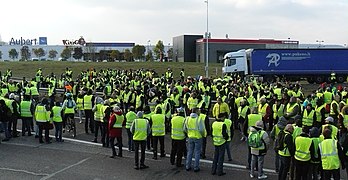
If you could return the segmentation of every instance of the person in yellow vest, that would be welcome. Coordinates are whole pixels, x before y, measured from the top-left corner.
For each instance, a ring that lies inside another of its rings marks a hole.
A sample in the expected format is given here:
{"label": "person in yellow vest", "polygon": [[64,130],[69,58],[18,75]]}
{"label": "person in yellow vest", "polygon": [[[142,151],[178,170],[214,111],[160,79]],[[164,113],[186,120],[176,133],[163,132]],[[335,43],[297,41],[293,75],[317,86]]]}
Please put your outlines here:
{"label": "person in yellow vest", "polygon": [[226,125],[226,129],[228,136],[228,138],[225,143],[226,151],[228,159],[228,161],[232,161],[231,149],[230,145],[231,147],[231,143],[234,133],[233,124],[232,120],[229,119],[226,113],[223,113],[219,115],[221,119],[223,119],[224,124]]}
{"label": "person in yellow vest", "polygon": [[330,105],[332,101],[334,98],[334,97],[331,91],[330,87],[327,87],[324,93],[323,92],[324,103],[328,105]]}
{"label": "person in yellow vest", "polygon": [[[1,127],[3,130],[5,134],[5,139],[2,140],[3,141],[9,141],[11,137],[11,135],[8,128],[9,120],[9,116],[11,112],[10,108],[7,106],[4,99],[0,98],[0,123]],[[0,136],[0,140],[1,142],[1,137]]]}
{"label": "person in yellow vest", "polygon": [[296,137],[295,142],[295,153],[294,157],[295,161],[295,179],[308,179],[308,173],[310,166],[310,161],[314,155],[314,143],[313,145],[312,140],[309,136],[309,128],[307,127],[303,127],[300,136]]}
{"label": "person in yellow vest", "polygon": [[330,111],[329,116],[334,118],[335,122],[337,122],[339,113],[340,113],[339,103],[340,101],[340,97],[339,95],[335,95],[333,100],[332,101],[330,105]]}
{"label": "person in yellow vest", "polygon": [[314,123],[316,120],[316,114],[314,109],[313,111],[312,105],[313,104],[309,103],[306,105],[306,109],[303,111],[302,120],[302,126],[306,126],[310,128],[312,128]]}
{"label": "person in yellow vest", "polygon": [[183,166],[182,162],[182,158],[185,150],[186,150],[185,140],[186,136],[184,131],[185,113],[183,108],[177,108],[176,110],[178,114],[171,119],[171,133],[172,145],[170,157],[170,161],[172,165],[176,165],[176,167],[181,167]]}
{"label": "person in yellow vest", "polygon": [[286,180],[287,178],[288,173],[290,169],[291,160],[295,153],[293,137],[292,138],[293,127],[291,124],[287,124],[283,132],[284,133],[282,139],[278,137],[278,139],[277,139],[279,144],[283,143],[282,147],[278,145],[277,153],[279,154],[280,163],[280,167],[278,176],[278,180]]}
{"label": "person in yellow vest", "polygon": [[[110,117],[110,120],[108,120],[108,129],[110,140],[110,145],[112,150],[112,154],[110,157],[110,158],[114,158],[115,156],[122,157],[122,146],[123,148],[122,139],[122,127],[126,125],[124,120],[124,116],[121,109],[117,106],[115,106],[112,111],[112,113]],[[118,155],[116,152],[114,143],[115,139],[117,139],[118,149]]]}
{"label": "person in yellow vest", "polygon": [[319,144],[321,141],[319,137],[319,129],[316,127],[312,127],[310,130],[310,137],[314,146],[314,158],[313,156],[310,162],[309,175],[309,179],[318,180],[319,172],[319,167],[321,162],[319,158],[318,150]]}
{"label": "person in yellow vest", "polygon": [[84,113],[83,102],[83,95],[81,92],[77,95],[76,102],[76,108],[78,115],[80,125],[81,124],[83,123],[83,119],[82,118]]}
{"label": "person in yellow vest", "polygon": [[[261,140],[262,144],[261,146],[256,148],[250,146],[252,158],[251,162],[250,175],[251,178],[254,178],[254,171],[256,166],[258,166],[258,179],[266,179],[267,177],[264,172],[263,170],[264,158],[267,153],[268,148],[270,141],[269,137],[266,131],[262,130],[264,129],[264,124],[262,120],[258,120],[255,124],[255,125],[250,127],[250,132],[256,131],[258,132],[260,137],[260,142]],[[250,134],[248,138],[250,138],[251,135]]]}
{"label": "person in yellow vest", "polygon": [[272,130],[270,134],[270,138],[274,141],[275,159],[275,168],[276,172],[279,172],[280,157],[279,156],[277,147],[279,143],[278,140],[279,135],[280,133],[284,133],[284,129],[287,124],[287,120],[283,117],[280,117],[280,118],[277,124],[273,126]]}
{"label": "person in yellow vest", "polygon": [[325,108],[326,104],[324,102],[323,98],[318,98],[316,104],[315,110],[316,114],[316,121],[314,122],[314,126],[318,128],[320,128],[325,122],[326,114],[326,110]]}
{"label": "person in yellow vest", "polygon": [[260,101],[260,103],[258,107],[258,113],[262,115],[262,119],[264,123],[264,126],[265,130],[269,128],[272,128],[273,126],[273,120],[272,122],[269,120],[273,119],[271,118],[272,114],[271,111],[271,107],[268,105],[267,100],[266,98],[261,98]]}
{"label": "person in yellow vest", "polygon": [[[135,148],[135,164],[134,169],[136,169],[136,170],[148,168],[150,166],[145,165],[145,156],[146,140],[149,133],[150,135],[151,129],[148,120],[144,119],[143,116],[143,112],[141,111],[140,110],[137,114],[137,119],[134,120],[131,125],[130,130],[131,131],[133,135],[133,139]],[[141,150],[140,167],[139,165],[139,146]]]}
{"label": "person in yellow vest", "polygon": [[218,174],[216,175],[221,176],[226,174],[223,170],[224,157],[226,146],[226,142],[229,138],[228,132],[228,128],[224,121],[224,119],[225,121],[224,114],[220,114],[218,119],[212,124],[212,132],[213,144],[215,148],[214,155],[214,157],[212,167],[212,175]]}
{"label": "person in yellow vest", "polygon": [[130,130],[130,128],[133,122],[137,117],[136,112],[135,114],[135,110],[133,106],[130,106],[129,108],[129,112],[127,112],[125,118],[126,116],[126,127],[128,138],[128,151],[131,152],[129,151],[134,151],[133,135],[132,134]]}
{"label": "person in yellow vest", "polygon": [[246,138],[247,137],[243,135],[243,126],[247,117],[250,113],[250,107],[248,105],[248,101],[244,99],[243,98],[240,102],[240,106],[238,108],[238,118],[237,122],[234,122],[238,124],[238,128],[240,131],[242,135],[242,139],[240,140],[244,141]]}
{"label": "person in yellow vest", "polygon": [[334,125],[335,123],[334,124],[334,120],[333,118],[329,116],[329,118],[328,116],[325,120],[325,124],[320,127],[319,131],[323,133],[326,127],[330,129],[331,131],[332,138],[337,140],[338,138],[338,128]]}
{"label": "person in yellow vest", "polygon": [[197,108],[199,102],[197,98],[197,94],[194,92],[193,91],[190,95],[190,96],[187,101],[187,105],[189,112],[193,112],[192,111],[193,108]]}
{"label": "person in yellow vest", "polygon": [[110,145],[110,133],[109,131],[110,117],[113,111],[113,108],[117,106],[112,107],[109,99],[106,99],[103,104],[102,109],[104,119],[103,122],[104,134],[102,134],[102,146],[108,148]]}
{"label": "person in yellow vest", "polygon": [[213,117],[217,119],[219,114],[222,113],[227,113],[228,115],[230,114],[230,110],[228,104],[222,101],[222,98],[218,97],[217,99],[217,103],[214,106],[212,112]]}
{"label": "person in yellow vest", "polygon": [[341,110],[341,111],[338,117],[338,126],[339,126],[343,127],[348,128],[348,105],[345,105]]}
{"label": "person in yellow vest", "polygon": [[[76,106],[76,103],[73,98],[71,93],[66,93],[66,98],[63,103],[62,107],[63,113],[64,111],[63,122],[63,132],[65,132],[66,122],[68,117],[72,119],[73,121],[74,119],[75,110]],[[69,130],[70,132],[70,129]]]}
{"label": "person in yellow vest", "polygon": [[10,108],[11,112],[10,120],[9,123],[8,127],[10,132],[14,138],[19,137],[19,132],[17,130],[18,117],[20,116],[19,108],[19,104],[17,103],[18,97],[13,93],[11,93],[8,98],[10,99],[5,99],[5,101],[6,105]]}
{"label": "person in yellow vest", "polygon": [[92,109],[94,106],[95,98],[92,93],[92,90],[90,89],[88,89],[87,93],[83,98],[83,104],[85,115],[85,133],[88,134],[88,128],[90,129],[91,133],[94,133],[94,111],[93,113]]}
{"label": "person in yellow vest", "polygon": [[48,144],[52,142],[49,139],[49,132],[50,110],[48,106],[48,100],[45,98],[43,98],[40,103],[36,105],[35,112],[35,117],[36,123],[38,127],[38,131],[39,141],[40,143],[44,143],[42,136],[43,130],[45,130],[45,142]]}
{"label": "person in yellow vest", "polygon": [[63,118],[63,111],[61,105],[60,107],[60,102],[56,102],[55,105],[54,107],[53,105],[51,112],[52,120],[54,124],[55,130],[55,136],[56,142],[64,142],[63,138],[62,140],[62,136]]}
{"label": "person in yellow vest", "polygon": [[[249,135],[250,127],[256,124],[257,121],[262,120],[262,115],[260,114],[258,114],[258,109],[257,107],[253,107],[252,109],[251,107],[251,112],[247,117],[244,123],[243,128],[243,133],[244,137],[248,137]],[[247,169],[250,169],[251,165],[251,150],[249,146],[248,147],[248,162]],[[247,138],[241,140],[243,140],[243,141],[247,140]]]}
{"label": "person in yellow vest", "polygon": [[300,114],[301,108],[300,110],[300,106],[297,102],[297,98],[292,96],[289,101],[289,102],[286,106],[285,110],[284,117],[288,119],[288,122],[289,120],[291,124],[292,123],[294,122],[294,117],[299,114]]}
{"label": "person in yellow vest", "polygon": [[188,145],[186,163],[186,171],[190,171],[192,169],[191,166],[192,158],[194,154],[195,161],[194,168],[194,172],[199,172],[200,170],[199,163],[201,154],[202,140],[203,137],[206,136],[206,131],[205,127],[204,122],[200,120],[197,114],[199,110],[195,108],[191,110],[193,111],[190,115],[190,116],[186,118],[184,126],[184,129],[187,134],[188,138]]}
{"label": "person in yellow vest", "polygon": [[136,93],[136,97],[135,104],[136,111],[142,111],[145,104],[145,100],[144,96],[139,89]]}
{"label": "person in yellow vest", "polygon": [[25,136],[25,133],[28,132],[28,136],[31,136],[31,125],[33,122],[33,116],[35,109],[34,103],[30,100],[30,96],[26,95],[25,94],[22,102],[21,100],[20,107],[20,114],[22,121],[22,136]]}
{"label": "person in yellow vest", "polygon": [[342,167],[342,169],[345,169],[344,155],[341,146],[338,142],[337,140],[330,138],[332,137],[331,130],[327,129],[325,129],[323,133],[324,137],[324,139],[319,145],[318,153],[322,163],[323,177],[321,177],[325,180],[330,180],[332,176],[334,180],[339,180],[340,178],[340,167]]}
{"label": "person in yellow vest", "polygon": [[95,101],[95,105],[92,110],[94,113],[94,128],[95,126],[94,133],[94,139],[91,141],[97,143],[98,134],[99,128],[102,136],[105,132],[104,131],[105,129],[103,125],[104,125],[104,114],[102,108],[104,101],[101,97],[96,97]]}
{"label": "person in yellow vest", "polygon": [[164,148],[164,144],[165,126],[165,116],[162,112],[162,108],[158,108],[155,113],[155,114],[152,115],[150,119],[150,124],[152,132],[153,144],[153,159],[157,160],[157,152],[158,140],[160,144],[160,157],[165,157]]}

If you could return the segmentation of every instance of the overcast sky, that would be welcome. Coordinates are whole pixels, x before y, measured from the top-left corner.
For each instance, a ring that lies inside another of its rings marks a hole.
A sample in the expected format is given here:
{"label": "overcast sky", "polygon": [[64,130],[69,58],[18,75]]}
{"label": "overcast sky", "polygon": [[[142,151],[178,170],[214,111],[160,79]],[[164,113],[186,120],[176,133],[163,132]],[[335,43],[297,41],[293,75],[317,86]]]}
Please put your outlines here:
{"label": "overcast sky", "polygon": [[[7,0],[0,3],[0,34],[3,41],[9,42],[12,37],[16,39],[22,37],[27,39],[47,36],[49,45],[62,44],[62,39],[78,39],[81,35],[89,42],[132,42],[145,45],[149,39],[152,45],[161,39],[165,45],[172,42],[172,37],[184,34],[204,34],[206,30],[206,3],[202,0],[59,0],[55,1],[49,0]],[[209,30],[214,38],[225,38],[227,33],[230,39],[285,39],[298,40],[302,43],[316,43],[316,40],[322,41],[326,44],[348,44],[348,0],[209,0]]]}

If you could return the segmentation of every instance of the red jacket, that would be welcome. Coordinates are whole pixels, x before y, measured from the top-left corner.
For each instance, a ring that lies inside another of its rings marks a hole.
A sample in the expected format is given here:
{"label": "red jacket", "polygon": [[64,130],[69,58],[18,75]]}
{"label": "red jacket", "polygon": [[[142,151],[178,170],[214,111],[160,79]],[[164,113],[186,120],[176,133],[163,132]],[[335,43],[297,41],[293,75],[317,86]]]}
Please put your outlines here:
{"label": "red jacket", "polygon": [[[123,115],[122,112],[116,112],[118,113],[113,112],[111,116],[110,116],[108,128],[109,128],[109,136],[110,138],[117,137],[122,137],[122,128],[114,128],[113,125],[115,124],[116,120],[116,114],[119,115]],[[125,126],[126,122],[124,119],[122,126]]]}

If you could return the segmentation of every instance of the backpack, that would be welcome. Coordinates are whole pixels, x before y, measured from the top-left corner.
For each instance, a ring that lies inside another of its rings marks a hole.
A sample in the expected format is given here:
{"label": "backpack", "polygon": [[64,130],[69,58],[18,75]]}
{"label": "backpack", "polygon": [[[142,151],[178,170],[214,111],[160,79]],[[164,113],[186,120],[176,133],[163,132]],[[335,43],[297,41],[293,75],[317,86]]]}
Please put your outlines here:
{"label": "backpack", "polygon": [[263,144],[261,134],[262,131],[261,130],[259,131],[251,131],[251,133],[248,138],[248,145],[253,148],[258,148],[262,146]]}
{"label": "backpack", "polygon": [[280,151],[284,150],[285,146],[284,148],[284,143],[285,135],[286,135],[284,131],[280,131],[275,142],[275,150],[277,151],[281,150]]}
{"label": "backpack", "polygon": [[73,103],[74,102],[70,99],[68,99],[67,102],[67,108],[74,108]]}

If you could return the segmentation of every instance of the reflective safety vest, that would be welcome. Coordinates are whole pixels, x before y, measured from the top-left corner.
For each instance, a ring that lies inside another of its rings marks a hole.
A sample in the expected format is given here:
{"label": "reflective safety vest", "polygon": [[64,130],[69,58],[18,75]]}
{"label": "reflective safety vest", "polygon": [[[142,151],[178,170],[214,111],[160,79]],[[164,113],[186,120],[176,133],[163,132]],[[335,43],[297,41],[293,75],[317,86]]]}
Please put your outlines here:
{"label": "reflective safety vest", "polygon": [[332,101],[330,105],[330,115],[336,115],[336,112],[334,112],[333,105],[334,103],[336,105],[337,109],[335,110],[339,111],[339,105],[336,101]]}
{"label": "reflective safety vest", "polygon": [[[262,120],[262,115],[258,114],[250,114],[246,117],[248,117],[248,127],[255,126],[256,122],[260,120]],[[249,127],[248,129],[248,134],[249,132]]]}
{"label": "reflective safety vest", "polygon": [[76,104],[76,108],[79,110],[83,110],[83,98],[81,98],[77,97]]}
{"label": "reflective safety vest", "polygon": [[[283,147],[285,148],[282,150],[278,150],[278,153],[280,156],[289,157],[291,156],[290,151],[289,152],[288,147],[286,143],[285,144],[285,140],[283,143],[284,143]],[[291,137],[291,134],[289,132],[285,131],[284,130],[285,135],[284,136],[284,140],[290,135]]]}
{"label": "reflective safety vest", "polygon": [[62,119],[61,114],[62,108],[58,106],[54,106],[52,109],[53,116],[52,120],[55,122],[62,122]]}
{"label": "reflective safety vest", "polygon": [[229,119],[225,119],[224,122],[226,125],[227,129],[227,133],[229,137],[227,141],[231,141],[231,131],[232,121]]}
{"label": "reflective safety vest", "polygon": [[317,122],[321,122],[322,118],[321,111],[324,107],[325,109],[325,104],[322,105],[318,107],[317,106],[315,110],[316,114],[316,118]]}
{"label": "reflective safety vest", "polygon": [[214,146],[219,146],[223,145],[226,141],[223,136],[222,132],[222,128],[224,124],[224,122],[215,121],[212,125],[212,130],[213,142]]}
{"label": "reflective safety vest", "polygon": [[174,140],[181,140],[185,139],[184,126],[185,118],[181,116],[174,116],[171,120],[171,138]]}
{"label": "reflective safety vest", "polygon": [[53,95],[55,87],[53,86],[51,87],[49,87],[48,90],[48,95],[49,97]]}
{"label": "reflective safety vest", "polygon": [[[75,112],[74,108],[68,108],[67,105],[69,100],[65,100],[65,104],[66,104],[64,111],[65,114],[74,114]],[[71,103],[73,103],[72,101]]]}
{"label": "reflective safety vest", "polygon": [[112,115],[115,116],[116,120],[113,126],[115,128],[122,128],[122,127],[124,120],[124,116],[122,115],[118,115],[114,114],[116,115]]}
{"label": "reflective safety vest", "polygon": [[300,136],[295,139],[295,145],[296,149],[295,154],[295,159],[301,161],[309,161],[311,158],[310,149],[310,145],[311,147],[312,142],[311,138],[307,137],[304,137]]}
{"label": "reflective safety vest", "polygon": [[9,91],[8,92],[8,88],[2,88],[1,91],[1,96],[5,96]]}
{"label": "reflective safety vest", "polygon": [[341,114],[343,118],[343,123],[345,128],[346,127],[347,129],[348,125],[348,115],[345,115]]}
{"label": "reflective safety vest", "polygon": [[275,88],[274,90],[274,94],[278,95],[277,96],[278,101],[279,100],[282,99],[282,91],[281,93],[282,89],[280,88]]}
{"label": "reflective safety vest", "polygon": [[11,113],[14,113],[13,104],[14,100],[10,99],[12,100],[8,99],[5,99],[5,103],[7,107],[11,110]]}
{"label": "reflective safety vest", "polygon": [[294,130],[292,134],[294,140],[300,135],[302,131],[302,127],[299,127],[295,125],[297,124],[293,124],[293,125]]}
{"label": "reflective safety vest", "polygon": [[153,112],[155,111],[155,107],[157,106],[157,101],[158,99],[159,98],[155,97],[153,99],[148,102],[148,106],[150,107],[150,111]]}
{"label": "reflective safety vest", "polygon": [[247,114],[247,112],[249,108],[249,106],[244,106],[242,109],[241,105],[238,109],[239,119],[241,117],[245,119]]}
{"label": "reflective safety vest", "polygon": [[104,116],[104,112],[101,110],[103,109],[102,106],[104,105],[100,104],[97,104],[96,106],[96,110],[94,114],[94,119],[95,121],[99,121],[103,122]]}
{"label": "reflective safety vest", "polygon": [[35,120],[38,122],[48,122],[49,120],[49,113],[46,109],[45,106],[41,105],[37,105],[35,111]]}
{"label": "reflective safety vest", "polygon": [[314,110],[310,110],[312,111],[308,114],[308,112],[306,109],[303,114],[302,124],[305,126],[313,126],[314,116],[313,118],[314,114]]}
{"label": "reflective safety vest", "polygon": [[171,96],[171,100],[174,101],[175,107],[179,107],[180,105],[180,94],[175,94],[177,95],[173,94]]}
{"label": "reflective safety vest", "polygon": [[332,128],[330,128],[332,133],[331,134],[331,138],[333,139],[337,139],[338,129],[336,126],[329,124],[326,124],[322,125],[322,134],[324,131],[326,126],[330,126]]}
{"label": "reflective safety vest", "polygon": [[20,104],[20,111],[21,117],[33,117],[31,111],[31,101],[22,101]]}
{"label": "reflective safety vest", "polygon": [[280,117],[284,115],[284,104],[281,104],[277,109],[277,105],[275,104],[274,103],[272,108],[273,112],[273,118],[276,119],[278,117]]}
{"label": "reflective safety vest", "polygon": [[198,128],[199,126],[199,121],[200,121],[197,116],[196,118],[189,117],[188,116],[185,122],[185,124],[187,128],[187,134],[189,138],[197,139],[201,139],[202,137],[201,133],[200,133]]}
{"label": "reflective safety vest", "polygon": [[[201,120],[205,125],[205,121],[206,117],[208,116],[202,113],[201,112],[198,118],[200,122]],[[203,131],[203,137],[207,137],[207,134],[206,127]]]}
{"label": "reflective safety vest", "polygon": [[163,114],[154,114],[151,116],[152,122],[152,136],[164,136],[165,134],[165,115]]}
{"label": "reflective safety vest", "polygon": [[84,110],[92,110],[93,106],[92,108],[92,99],[93,95],[85,95],[83,99],[84,100],[83,103]]}
{"label": "reflective safety vest", "polygon": [[141,98],[145,96],[142,94],[139,95],[137,95],[136,98],[136,103],[135,108],[137,109],[141,107],[142,103],[141,102]]}
{"label": "reflective safety vest", "polygon": [[332,100],[332,93],[327,91],[325,91],[324,94],[324,103],[327,104],[331,104]]}
{"label": "reflective safety vest", "polygon": [[267,108],[269,106],[267,103],[263,105],[261,104],[259,105],[258,110],[259,114],[261,114],[263,118],[266,114]]}
{"label": "reflective safety vest", "polygon": [[193,110],[192,109],[197,107],[198,103],[198,99],[196,98],[194,98],[190,97],[187,102],[187,106],[189,110]]}
{"label": "reflective safety vest", "polygon": [[[295,107],[300,105],[297,104],[299,103],[296,103],[292,105],[290,103],[288,104],[287,105],[286,112],[288,113],[292,113]],[[296,116],[295,114],[294,116]]]}
{"label": "reflective safety vest", "polygon": [[132,111],[129,111],[126,115],[126,129],[129,129],[131,126],[133,122],[137,117],[136,113]]}
{"label": "reflective safety vest", "polygon": [[133,136],[133,140],[142,141],[146,140],[147,139],[147,135],[148,121],[145,119],[135,119],[133,123],[134,123],[134,129]]}
{"label": "reflective safety vest", "polygon": [[338,153],[337,141],[332,139],[324,139],[319,145],[321,155],[322,165],[323,170],[332,170],[339,169],[340,167],[340,162],[339,158]]}
{"label": "reflective safety vest", "polygon": [[36,96],[40,95],[39,94],[38,90],[36,86],[32,86],[31,88],[30,86],[31,95]]}

